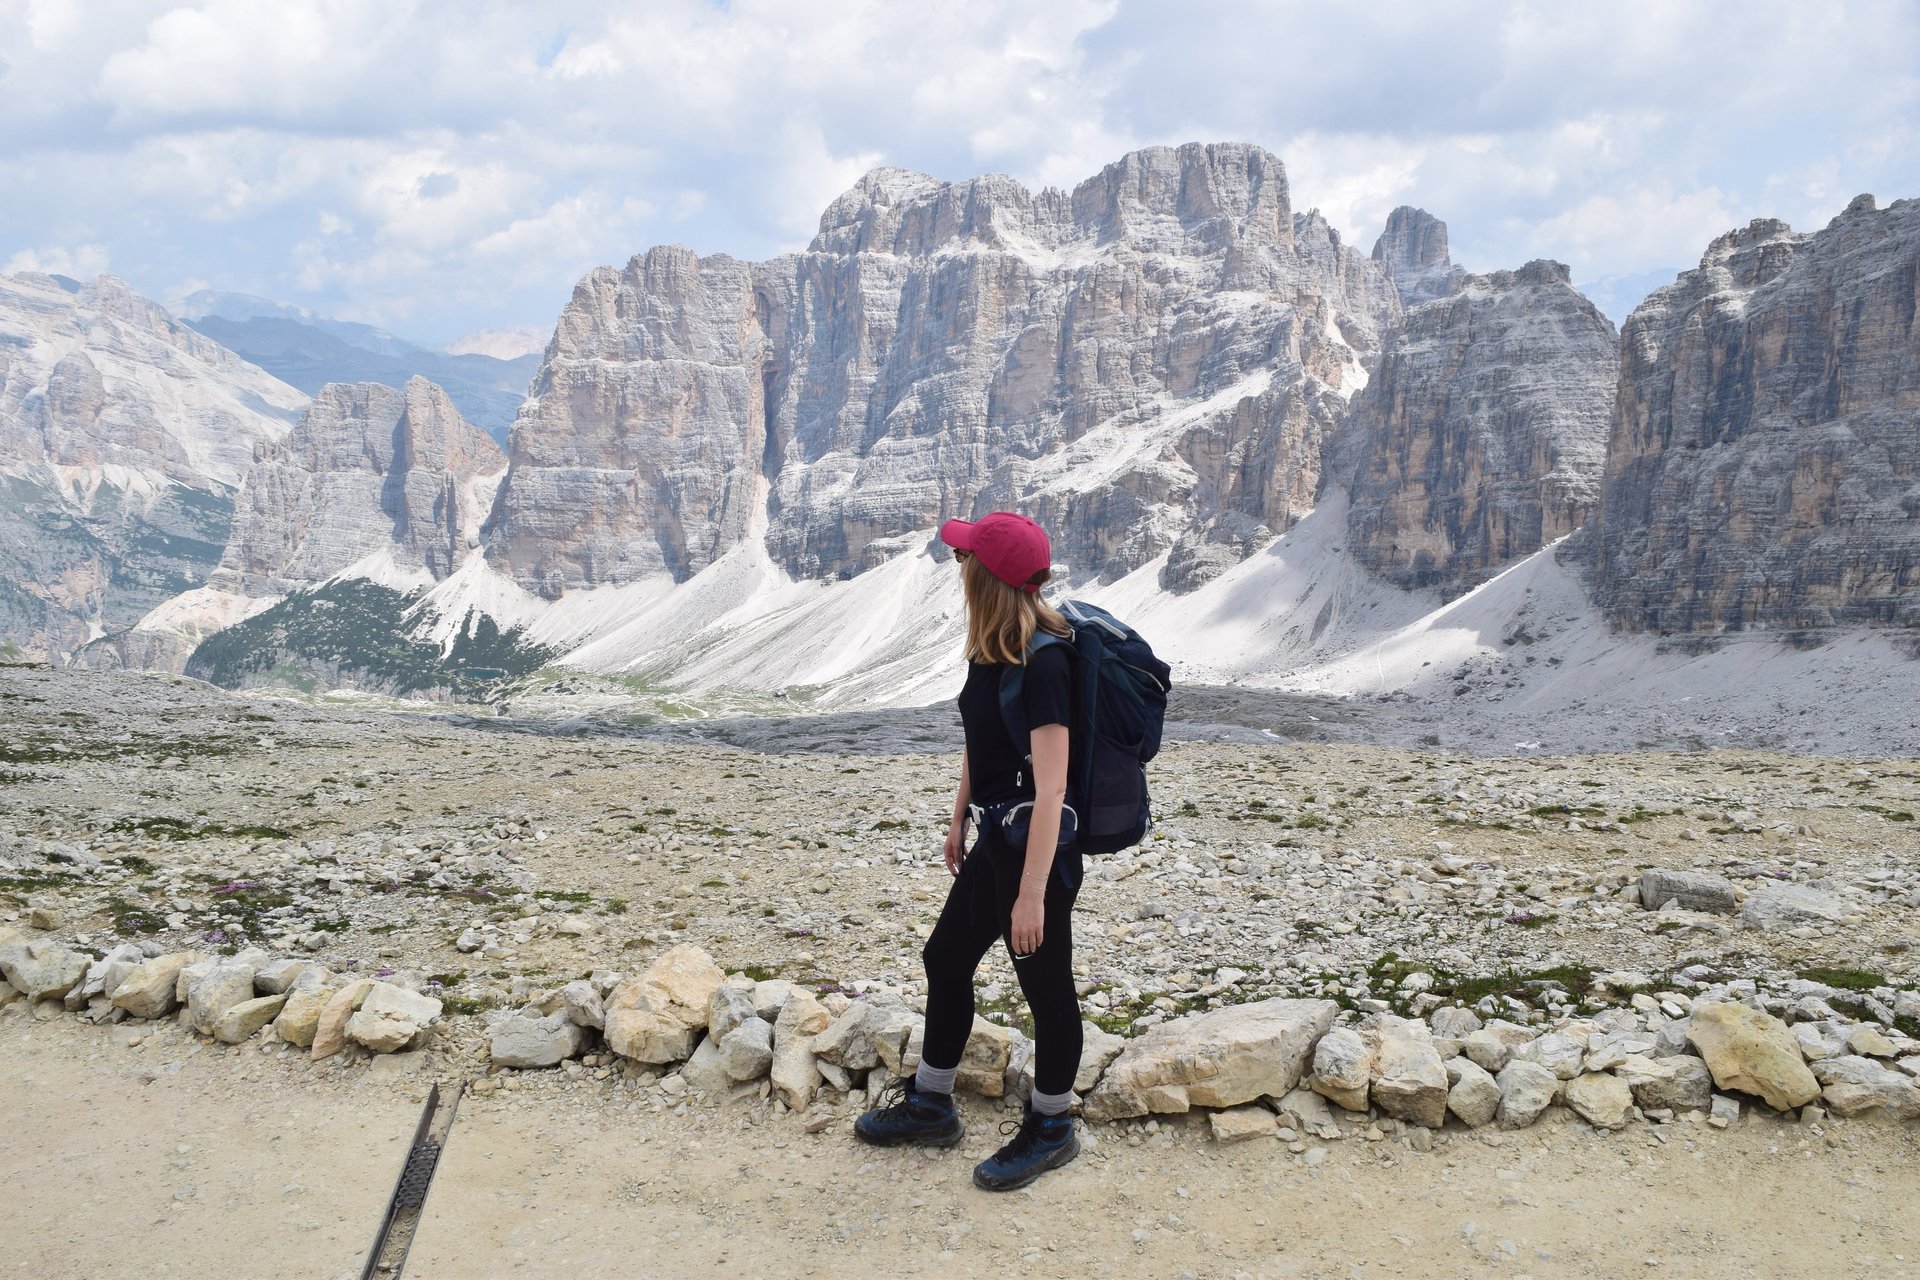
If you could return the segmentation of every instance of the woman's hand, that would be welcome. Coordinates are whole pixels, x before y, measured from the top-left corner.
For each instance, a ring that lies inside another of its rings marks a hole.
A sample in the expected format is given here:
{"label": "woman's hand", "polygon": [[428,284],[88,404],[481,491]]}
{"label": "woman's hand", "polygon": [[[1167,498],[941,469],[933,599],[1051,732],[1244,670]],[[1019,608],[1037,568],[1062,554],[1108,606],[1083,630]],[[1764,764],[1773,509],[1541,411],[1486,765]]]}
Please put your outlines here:
{"label": "woman's hand", "polygon": [[1044,892],[1023,888],[1016,899],[1011,916],[1011,927],[1009,940],[1016,958],[1027,958],[1041,947],[1044,936]]}
{"label": "woman's hand", "polygon": [[964,819],[958,819],[951,823],[945,841],[943,850],[945,865],[951,875],[956,877],[967,855],[966,844],[966,823]]}

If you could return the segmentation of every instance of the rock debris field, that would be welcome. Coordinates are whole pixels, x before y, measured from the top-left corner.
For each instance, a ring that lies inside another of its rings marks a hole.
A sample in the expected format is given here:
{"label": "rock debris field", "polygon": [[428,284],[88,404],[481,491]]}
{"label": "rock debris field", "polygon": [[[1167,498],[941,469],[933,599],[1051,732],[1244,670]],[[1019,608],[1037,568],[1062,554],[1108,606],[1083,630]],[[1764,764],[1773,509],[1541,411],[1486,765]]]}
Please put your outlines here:
{"label": "rock debris field", "polygon": [[[356,1275],[427,1082],[469,1086],[408,1274],[580,1273],[645,1248],[653,1274],[948,1274],[983,1257],[1045,1275],[1551,1275],[1920,1274],[1915,1136],[1920,1126],[1920,763],[1741,751],[1510,759],[1326,742],[1174,742],[1150,768],[1159,822],[1142,850],[1090,862],[1075,929],[1088,1047],[1078,1082],[1086,1155],[1028,1191],[991,1199],[964,1182],[1030,1085],[1030,1030],[1004,954],[988,958],[961,1080],[971,1132],[960,1153],[872,1152],[851,1141],[850,1118],[918,1058],[920,950],[946,890],[939,853],[956,757],[747,750],[710,741],[528,732],[526,724],[217,690],[175,678],[3,669],[0,682],[0,1074],[16,1080],[3,1175],[27,1192],[0,1215],[0,1263],[25,1275],[212,1273],[204,1231],[159,1232],[150,1253],[85,1232],[25,1230],[78,1212],[105,1187],[88,1127],[140,1127],[123,1198],[161,1224],[206,1223],[231,1274]],[[286,1184],[312,1256],[269,1240],[274,1207],[200,1185],[263,1161]],[[1324,1218],[1366,1213],[1377,1234],[1301,1224],[1314,1205]],[[583,1163],[578,1150],[615,1134],[618,1158]],[[330,1108],[348,1108],[362,1137],[343,1145]],[[192,1119],[223,1104],[238,1118],[217,1132]],[[152,1153],[178,1125],[177,1155]]]}

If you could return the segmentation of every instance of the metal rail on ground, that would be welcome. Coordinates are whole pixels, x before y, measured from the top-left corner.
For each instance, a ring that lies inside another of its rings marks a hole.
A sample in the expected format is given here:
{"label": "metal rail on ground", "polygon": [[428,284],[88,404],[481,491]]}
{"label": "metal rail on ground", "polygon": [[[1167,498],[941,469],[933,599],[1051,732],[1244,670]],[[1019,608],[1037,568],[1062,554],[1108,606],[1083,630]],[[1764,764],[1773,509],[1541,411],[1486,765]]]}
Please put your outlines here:
{"label": "metal rail on ground", "polygon": [[437,1166],[465,1091],[463,1084],[443,1118],[439,1113],[440,1089],[436,1083],[429,1093],[406,1158],[361,1275],[361,1280],[398,1277],[403,1269]]}

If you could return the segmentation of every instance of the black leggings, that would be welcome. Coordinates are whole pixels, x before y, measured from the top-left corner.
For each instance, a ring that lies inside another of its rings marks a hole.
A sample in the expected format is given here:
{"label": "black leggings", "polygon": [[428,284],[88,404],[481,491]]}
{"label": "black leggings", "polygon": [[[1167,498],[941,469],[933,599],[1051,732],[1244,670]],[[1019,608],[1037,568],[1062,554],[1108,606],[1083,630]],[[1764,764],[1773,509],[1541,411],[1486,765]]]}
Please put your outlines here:
{"label": "black leggings", "polygon": [[[923,1054],[930,1067],[947,1068],[959,1064],[975,1017],[973,977],[981,959],[996,939],[1005,940],[1011,957],[1011,919],[1025,857],[989,830],[981,833],[953,882],[945,906],[922,952],[928,980],[927,1018]],[[1084,1042],[1072,967],[1071,913],[1078,890],[1077,857],[1061,854],[1049,879],[1044,904],[1043,941],[1031,957],[1013,957],[1014,970],[1033,1016],[1035,1035],[1034,1089],[1037,1093],[1058,1095],[1072,1090]]]}

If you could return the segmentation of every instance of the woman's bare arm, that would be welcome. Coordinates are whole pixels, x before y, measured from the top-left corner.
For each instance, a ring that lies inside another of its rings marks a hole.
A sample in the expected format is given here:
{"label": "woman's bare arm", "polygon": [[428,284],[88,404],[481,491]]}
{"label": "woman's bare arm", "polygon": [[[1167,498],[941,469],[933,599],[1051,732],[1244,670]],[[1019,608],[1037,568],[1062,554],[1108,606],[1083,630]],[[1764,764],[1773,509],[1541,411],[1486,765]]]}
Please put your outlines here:
{"label": "woman's bare arm", "polygon": [[1020,889],[1013,911],[1011,942],[1016,955],[1030,955],[1043,941],[1043,911],[1045,892],[1055,858],[1066,785],[1069,748],[1068,728],[1063,724],[1041,726],[1031,732],[1032,763],[1035,785],[1035,801],[1030,817]]}

